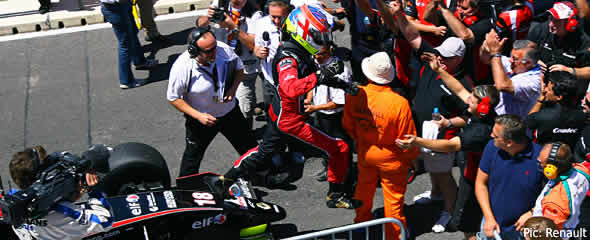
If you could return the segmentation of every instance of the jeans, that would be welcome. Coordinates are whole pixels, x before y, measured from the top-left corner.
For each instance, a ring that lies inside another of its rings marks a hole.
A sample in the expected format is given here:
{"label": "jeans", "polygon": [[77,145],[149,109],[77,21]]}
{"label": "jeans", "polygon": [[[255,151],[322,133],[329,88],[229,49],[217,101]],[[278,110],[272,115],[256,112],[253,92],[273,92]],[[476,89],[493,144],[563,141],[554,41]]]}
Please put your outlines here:
{"label": "jeans", "polygon": [[101,3],[101,11],[107,21],[112,24],[112,27],[118,40],[118,60],[119,78],[120,84],[124,84],[126,85],[133,84],[135,81],[131,68],[131,62],[136,65],[140,65],[146,62],[142,49],[137,36],[138,30],[132,16],[131,6],[129,2],[124,3],[106,4]]}

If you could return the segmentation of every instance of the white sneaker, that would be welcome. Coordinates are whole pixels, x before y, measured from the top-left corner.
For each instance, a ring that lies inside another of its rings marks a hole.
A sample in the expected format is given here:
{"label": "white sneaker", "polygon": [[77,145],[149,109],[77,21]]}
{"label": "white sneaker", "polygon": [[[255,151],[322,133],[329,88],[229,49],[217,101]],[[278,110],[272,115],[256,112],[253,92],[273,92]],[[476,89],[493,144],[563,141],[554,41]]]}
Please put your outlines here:
{"label": "white sneaker", "polygon": [[446,211],[442,211],[439,218],[433,227],[432,226],[432,231],[436,233],[441,233],[445,231],[447,225],[451,218],[450,214]]}
{"label": "white sneaker", "polygon": [[428,204],[432,202],[433,201],[438,201],[442,200],[442,197],[438,196],[433,196],[431,193],[431,191],[426,191],[422,193],[417,195],[413,198],[414,203],[417,204]]}

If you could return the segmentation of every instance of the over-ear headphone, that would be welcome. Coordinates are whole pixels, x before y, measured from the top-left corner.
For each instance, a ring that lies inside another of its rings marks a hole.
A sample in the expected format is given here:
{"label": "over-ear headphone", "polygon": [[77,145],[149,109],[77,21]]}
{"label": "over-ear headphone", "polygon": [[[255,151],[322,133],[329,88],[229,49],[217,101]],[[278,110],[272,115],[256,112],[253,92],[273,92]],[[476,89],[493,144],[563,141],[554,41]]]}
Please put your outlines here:
{"label": "over-ear headphone", "polygon": [[[478,21],[478,16],[474,15],[474,16],[465,17],[462,21],[464,24],[468,26],[468,27],[472,25]],[[454,15],[459,19],[461,19],[460,15],[458,11],[455,11]]]}
{"label": "over-ear headphone", "polygon": [[489,97],[485,88],[480,86],[481,87],[477,87],[473,90],[477,91],[478,96],[484,96],[478,104],[477,107],[477,114],[480,118],[484,118],[489,115],[490,107],[490,97]]}
{"label": "over-ear headphone", "polygon": [[198,27],[193,30],[190,34],[191,34],[189,39],[191,39],[191,40],[188,44],[188,51],[191,58],[195,58],[199,55],[200,49],[197,44],[197,42],[204,34],[208,33],[212,33],[209,25],[206,26],[208,27]]}
{"label": "over-ear headphone", "polygon": [[573,3],[569,2],[562,2],[565,4],[573,10],[573,14],[568,18],[566,26],[566,31],[571,32],[572,32],[576,31],[578,24],[577,16],[578,12],[578,11],[576,7]]}
{"label": "over-ear headphone", "polygon": [[548,157],[548,161],[544,169],[543,170],[544,175],[549,179],[552,180],[557,178],[559,173],[559,163],[556,159],[558,151],[562,144],[558,142],[557,143],[553,143]]}

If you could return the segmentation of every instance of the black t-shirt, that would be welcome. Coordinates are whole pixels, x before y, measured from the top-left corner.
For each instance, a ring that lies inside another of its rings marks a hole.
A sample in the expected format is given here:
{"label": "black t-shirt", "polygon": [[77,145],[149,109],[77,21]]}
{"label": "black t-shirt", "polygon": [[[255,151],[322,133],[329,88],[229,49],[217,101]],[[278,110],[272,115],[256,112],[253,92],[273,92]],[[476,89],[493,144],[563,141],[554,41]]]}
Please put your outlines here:
{"label": "black t-shirt", "polygon": [[559,104],[550,104],[552,105],[545,106],[539,111],[528,116],[526,120],[527,127],[535,131],[534,135],[538,144],[544,144],[549,142],[560,141],[567,143],[570,147],[574,146],[585,124],[585,116],[581,109],[577,108],[571,108],[565,107]]}
{"label": "black t-shirt", "polygon": [[[548,67],[555,64],[561,64],[570,67],[583,67],[590,66],[590,38],[580,30],[569,34],[564,41],[560,40],[549,32],[548,21],[538,24],[531,29],[528,34],[528,39],[536,43],[537,43],[537,48],[540,52],[540,60],[544,62]],[[584,79],[578,79],[578,87],[577,96],[581,96],[584,95],[588,85],[588,80]]]}
{"label": "black t-shirt", "polygon": [[[412,79],[417,81],[415,85],[416,87],[414,101],[412,108],[414,118],[418,135],[422,135],[422,123],[432,119],[432,114],[434,107],[438,107],[440,114],[448,118],[462,112],[467,107],[463,102],[463,101],[453,94],[440,78],[438,74],[431,69],[428,63],[421,63],[421,65],[417,72],[413,72],[419,77]],[[472,84],[470,79],[460,71],[453,76],[457,78],[466,89],[471,89]],[[434,53],[435,51],[432,47],[425,42],[423,40],[420,47],[415,54],[419,57],[425,52],[429,52]],[[444,130],[440,132],[444,135]]]}
{"label": "black t-shirt", "polygon": [[492,29],[492,25],[489,18],[479,19],[476,23],[468,27],[472,32],[474,36],[474,41],[470,43],[466,42],[466,50],[464,59],[463,63],[465,66],[465,68],[471,76],[473,76],[476,85],[487,84],[493,83],[490,76],[490,66],[481,62],[479,55],[479,49],[481,45],[485,39],[485,35]]}
{"label": "black t-shirt", "polygon": [[491,139],[490,133],[491,134],[494,122],[492,116],[488,117],[489,118],[483,119],[474,117],[468,118],[467,124],[458,135],[461,141],[461,150],[468,152],[483,152],[483,150],[487,144]]}
{"label": "black t-shirt", "polygon": [[538,24],[531,28],[528,34],[528,39],[536,43],[537,43],[537,48],[540,52],[540,59],[549,66],[555,64],[561,64],[570,67],[577,67],[590,66],[590,38],[581,31],[580,30],[568,34],[565,41],[560,40],[549,32],[549,20]]}

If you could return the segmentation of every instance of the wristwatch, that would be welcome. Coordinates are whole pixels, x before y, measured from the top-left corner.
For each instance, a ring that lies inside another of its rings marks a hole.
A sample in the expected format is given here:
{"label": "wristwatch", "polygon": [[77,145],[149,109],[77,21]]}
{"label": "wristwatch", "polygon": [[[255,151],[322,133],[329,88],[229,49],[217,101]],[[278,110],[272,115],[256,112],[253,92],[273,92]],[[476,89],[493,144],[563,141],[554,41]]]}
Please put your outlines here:
{"label": "wristwatch", "polygon": [[490,56],[490,60],[494,58],[495,57],[500,57],[501,59],[502,55],[499,53],[494,53],[496,54],[493,54]]}
{"label": "wristwatch", "polygon": [[235,28],[231,30],[231,34],[237,34],[235,35],[239,34],[239,30],[240,31],[238,27]]}

